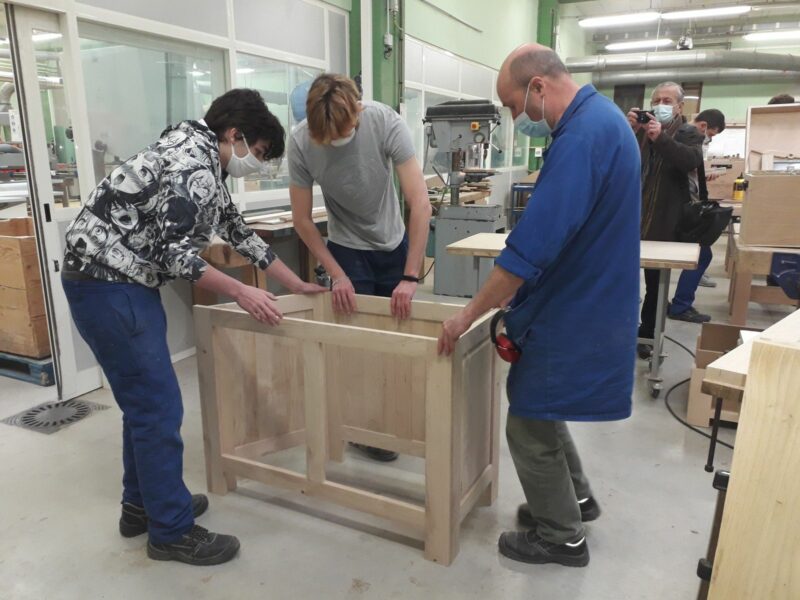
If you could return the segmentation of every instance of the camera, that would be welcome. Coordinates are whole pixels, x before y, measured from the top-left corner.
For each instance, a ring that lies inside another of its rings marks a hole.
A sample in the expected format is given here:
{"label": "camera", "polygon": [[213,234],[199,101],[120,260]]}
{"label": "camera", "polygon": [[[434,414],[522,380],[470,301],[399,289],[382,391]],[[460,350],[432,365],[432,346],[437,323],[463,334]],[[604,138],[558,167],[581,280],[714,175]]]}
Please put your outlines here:
{"label": "camera", "polygon": [[655,117],[653,112],[644,110],[635,110],[637,117],[636,122],[642,124],[646,124],[650,122],[649,116]]}

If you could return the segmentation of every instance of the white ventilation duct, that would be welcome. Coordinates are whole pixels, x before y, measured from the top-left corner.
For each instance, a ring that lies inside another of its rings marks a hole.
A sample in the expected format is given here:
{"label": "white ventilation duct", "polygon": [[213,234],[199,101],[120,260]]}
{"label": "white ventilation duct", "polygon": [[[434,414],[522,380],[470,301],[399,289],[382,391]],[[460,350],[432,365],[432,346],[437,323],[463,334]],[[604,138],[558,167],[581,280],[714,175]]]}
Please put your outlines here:
{"label": "white ventilation duct", "polygon": [[671,81],[689,81],[740,82],[755,83],[753,82],[800,81],[800,73],[792,71],[780,71],[761,69],[717,69],[690,68],[686,69],[672,69],[631,72],[623,71],[595,72],[593,76],[593,84],[597,87],[606,87],[618,85],[630,85]]}
{"label": "white ventilation duct", "polygon": [[712,50],[654,52],[600,55],[566,59],[566,67],[573,73],[617,71],[642,71],[658,69],[670,69],[675,70],[689,68],[759,69],[778,71],[794,71],[800,73],[800,56],[788,54],[778,54],[754,52]]}

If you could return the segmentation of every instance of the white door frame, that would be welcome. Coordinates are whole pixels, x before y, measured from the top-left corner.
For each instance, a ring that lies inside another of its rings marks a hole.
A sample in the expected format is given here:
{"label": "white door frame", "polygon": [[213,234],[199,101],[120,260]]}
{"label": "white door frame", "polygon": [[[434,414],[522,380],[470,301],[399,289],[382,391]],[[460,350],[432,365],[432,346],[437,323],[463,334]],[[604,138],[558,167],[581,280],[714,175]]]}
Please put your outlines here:
{"label": "white door frame", "polygon": [[33,29],[43,29],[59,33],[63,35],[62,79],[73,129],[81,199],[86,198],[93,187],[94,176],[91,170],[91,149],[85,136],[88,131],[88,117],[82,110],[85,104],[82,74],[77,58],[78,54],[77,22],[66,15],[18,6],[11,6],[6,10],[14,63],[23,132],[32,211],[34,218],[53,360],[59,399],[67,399],[81,395],[102,386],[101,372],[93,357],[87,362],[93,366],[79,369],[77,349],[82,342],[76,334],[60,280],[65,241],[59,230],[59,224],[74,219],[80,208],[56,208],[52,184],[34,45],[31,35]]}

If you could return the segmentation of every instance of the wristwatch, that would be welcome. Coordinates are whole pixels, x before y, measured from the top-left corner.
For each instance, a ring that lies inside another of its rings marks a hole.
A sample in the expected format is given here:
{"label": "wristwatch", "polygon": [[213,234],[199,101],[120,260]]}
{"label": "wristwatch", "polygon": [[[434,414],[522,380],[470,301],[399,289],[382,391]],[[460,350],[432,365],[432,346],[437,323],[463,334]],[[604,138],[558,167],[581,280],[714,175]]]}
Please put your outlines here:
{"label": "wristwatch", "polygon": [[401,279],[403,280],[401,281],[407,281],[417,283],[421,280],[417,277],[408,275],[403,275]]}

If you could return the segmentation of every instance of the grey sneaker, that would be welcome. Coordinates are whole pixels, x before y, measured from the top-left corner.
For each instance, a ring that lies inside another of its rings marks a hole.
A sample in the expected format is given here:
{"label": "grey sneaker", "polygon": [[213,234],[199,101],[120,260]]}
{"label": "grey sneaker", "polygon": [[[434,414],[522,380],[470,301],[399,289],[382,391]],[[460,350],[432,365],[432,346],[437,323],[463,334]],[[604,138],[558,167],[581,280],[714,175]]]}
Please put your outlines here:
{"label": "grey sneaker", "polygon": [[702,287],[713,288],[717,288],[717,282],[713,280],[709,277],[707,275],[703,275],[698,285]]}

